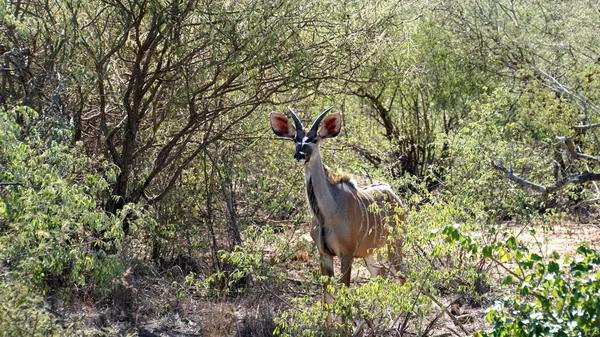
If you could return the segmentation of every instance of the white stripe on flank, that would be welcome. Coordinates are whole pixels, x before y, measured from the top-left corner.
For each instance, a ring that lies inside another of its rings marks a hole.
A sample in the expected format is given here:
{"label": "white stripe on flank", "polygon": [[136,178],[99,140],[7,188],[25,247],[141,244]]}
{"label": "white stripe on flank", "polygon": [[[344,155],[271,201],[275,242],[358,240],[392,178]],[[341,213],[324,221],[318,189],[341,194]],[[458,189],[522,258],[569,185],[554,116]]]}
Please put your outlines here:
{"label": "white stripe on flank", "polygon": [[379,233],[378,232],[379,226],[377,226],[377,210],[379,209],[379,205],[377,203],[371,195],[365,191],[361,191],[365,196],[366,199],[370,201],[370,203],[371,203],[369,207],[372,207],[371,204],[375,204],[376,209],[374,213],[373,211],[372,213],[374,217],[375,227],[375,237],[377,238]]}
{"label": "white stripe on flank", "polygon": [[360,209],[361,213],[361,218],[360,223],[359,234],[362,230],[362,228],[364,223],[364,219],[365,215],[367,216],[367,222],[368,220],[368,215],[367,213],[366,215],[367,210],[364,204],[360,198],[361,197],[354,193],[359,191],[355,190],[350,190],[350,193],[357,203]]}
{"label": "white stripe on flank", "polygon": [[[364,214],[366,218],[366,226],[365,236],[368,236],[371,229],[370,220],[370,215],[368,209],[368,208],[365,204],[363,199],[360,194],[362,192],[360,191],[356,190],[358,199],[362,207],[361,212],[362,214],[362,209],[366,210]],[[361,229],[364,222],[361,221]],[[360,245],[357,245],[357,249],[358,247]]]}

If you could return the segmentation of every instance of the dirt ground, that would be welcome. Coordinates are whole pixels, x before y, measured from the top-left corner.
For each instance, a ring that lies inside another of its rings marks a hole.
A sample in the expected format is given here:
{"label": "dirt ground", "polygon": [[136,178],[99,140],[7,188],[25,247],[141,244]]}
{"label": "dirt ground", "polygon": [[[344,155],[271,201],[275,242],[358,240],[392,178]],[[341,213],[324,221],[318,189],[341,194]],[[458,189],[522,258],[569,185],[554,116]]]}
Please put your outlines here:
{"label": "dirt ground", "polygon": [[505,227],[510,230],[523,242],[527,243],[530,248],[538,248],[544,257],[555,251],[562,255],[566,253],[575,254],[578,246],[584,242],[590,245],[591,248],[598,250],[600,247],[600,225],[596,224],[585,224],[570,222],[556,225],[546,229],[537,227],[535,235],[530,234],[529,227],[525,227],[511,223],[505,224]]}
{"label": "dirt ground", "polygon": [[[319,299],[321,290],[317,283],[309,289],[304,289],[298,285],[310,277],[309,272],[318,270],[318,264],[315,259],[316,253],[305,227],[300,226],[285,234],[292,247],[300,247],[292,259],[286,262],[287,280],[276,285],[267,282],[255,289],[251,289],[240,297],[208,299],[197,293],[177,292],[187,272],[176,266],[161,271],[149,270],[144,272],[134,271],[130,277],[127,287],[120,293],[112,294],[109,301],[103,303],[85,302],[73,303],[58,310],[67,320],[78,320],[86,326],[100,329],[110,336],[260,336],[269,336],[275,327],[272,319],[278,311],[288,306],[290,297],[308,295]],[[567,223],[547,228],[536,227],[536,235],[531,235],[530,228],[507,222],[503,227],[514,234],[533,251],[534,250],[545,256],[556,250],[560,254],[569,253],[573,255],[581,242],[586,242],[595,249],[600,249],[600,226],[595,224]],[[466,303],[454,304],[458,296],[450,294],[437,299],[439,307],[443,307],[455,317],[443,313],[437,317],[434,330],[430,336],[445,337],[465,335],[463,329],[472,332],[486,327],[484,316],[486,305],[473,307]],[[357,258],[353,266],[352,286],[356,287],[368,281],[369,274],[362,261]],[[335,275],[340,274],[338,262]],[[445,309],[437,309],[438,314]],[[497,280],[502,276],[496,275]]]}

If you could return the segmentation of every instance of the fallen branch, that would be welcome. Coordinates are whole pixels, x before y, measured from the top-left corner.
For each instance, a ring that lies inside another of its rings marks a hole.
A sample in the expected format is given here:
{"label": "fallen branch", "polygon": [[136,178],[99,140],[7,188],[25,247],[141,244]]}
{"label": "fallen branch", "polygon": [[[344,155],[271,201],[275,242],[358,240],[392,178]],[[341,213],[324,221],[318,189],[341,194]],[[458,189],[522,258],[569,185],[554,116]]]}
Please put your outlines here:
{"label": "fallen branch", "polygon": [[[581,159],[598,163],[600,163],[600,159],[593,156],[582,153],[576,150],[573,142],[573,138],[577,135],[571,137],[561,136],[557,136],[557,138],[563,145],[567,151],[568,158],[571,162],[575,159]],[[600,122],[599,124],[589,125],[587,127],[593,126],[597,125],[600,126]],[[581,126],[584,127],[586,126]]]}
{"label": "fallen branch", "polygon": [[534,183],[518,176],[504,166],[502,162],[493,160],[491,164],[494,168],[504,172],[508,178],[518,184],[535,190],[542,193],[545,196],[558,190],[568,183],[575,184],[581,184],[587,182],[600,181],[600,173],[595,173],[587,171],[584,171],[578,174],[569,175],[562,178],[549,185],[545,186]]}
{"label": "fallen branch", "polygon": [[577,152],[576,155],[577,158],[589,161],[594,161],[592,162],[600,163],[600,159],[583,153]]}
{"label": "fallen branch", "polygon": [[546,187],[532,182],[518,176],[513,173],[512,170],[507,169],[503,164],[499,161],[492,160],[492,167],[502,171],[506,174],[509,179],[515,182],[520,185],[533,189],[539,192],[547,193],[547,189]]}
{"label": "fallen branch", "polygon": [[423,294],[429,298],[444,312],[445,312],[455,325],[461,329],[465,335],[470,335],[460,322],[448,309],[449,306],[445,306],[441,303],[433,296],[428,292],[424,290]]}

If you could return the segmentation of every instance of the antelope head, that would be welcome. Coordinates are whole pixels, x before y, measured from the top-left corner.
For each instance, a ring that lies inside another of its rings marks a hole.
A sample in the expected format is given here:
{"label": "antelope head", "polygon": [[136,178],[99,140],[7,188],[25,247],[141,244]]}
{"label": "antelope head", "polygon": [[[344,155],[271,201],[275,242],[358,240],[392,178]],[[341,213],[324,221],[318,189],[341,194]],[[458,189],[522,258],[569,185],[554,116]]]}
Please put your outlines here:
{"label": "antelope head", "polygon": [[[320,142],[327,138],[333,138],[339,134],[341,127],[341,116],[338,112],[325,118],[326,114],[333,108],[331,106],[322,112],[309,129],[305,129],[302,123],[293,110],[288,107],[294,124],[283,114],[278,112],[271,113],[271,126],[275,134],[279,137],[295,141],[296,145],[296,150],[293,158],[299,163],[306,164],[310,161],[312,155],[318,148]],[[322,121],[323,126],[319,128]]]}

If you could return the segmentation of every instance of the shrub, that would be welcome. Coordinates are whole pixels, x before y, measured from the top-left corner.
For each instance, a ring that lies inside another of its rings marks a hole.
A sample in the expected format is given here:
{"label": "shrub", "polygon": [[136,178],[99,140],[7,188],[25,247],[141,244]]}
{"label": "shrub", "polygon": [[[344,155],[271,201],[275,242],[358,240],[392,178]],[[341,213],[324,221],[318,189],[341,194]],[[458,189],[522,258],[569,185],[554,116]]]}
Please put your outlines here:
{"label": "shrub", "polygon": [[479,336],[595,336],[600,335],[600,273],[598,272],[600,264],[600,254],[586,245],[581,245],[577,250],[577,255],[574,259],[569,256],[562,257],[555,251],[547,261],[539,255],[525,251],[518,243],[517,238],[511,237],[506,246],[496,246],[501,261],[513,260],[518,266],[513,269],[506,268],[510,272],[501,283],[505,286],[511,286],[516,283],[515,293],[493,304],[487,311],[486,318],[494,326],[490,331],[480,332]]}
{"label": "shrub", "polygon": [[493,327],[487,331],[476,332],[474,336],[484,337],[491,336],[592,336],[600,334],[599,316],[600,310],[600,254],[584,243],[577,250],[577,255],[574,259],[568,255],[562,257],[556,252],[545,258],[539,254],[531,252],[513,235],[506,235],[504,239],[488,244],[480,244],[454,226],[447,226],[441,232],[446,241],[458,243],[470,249],[474,254],[483,258],[506,272],[502,285],[506,287],[515,287],[500,300],[495,301],[486,311],[486,319]]}
{"label": "shrub", "polygon": [[50,314],[45,309],[45,303],[43,299],[39,294],[33,293],[19,282],[15,282],[14,278],[3,276],[3,280],[0,283],[0,336],[66,336],[75,335],[79,336],[86,335],[82,330],[75,334],[69,331],[74,327],[75,323],[65,324],[60,322],[57,318]]}
{"label": "shrub", "polygon": [[[109,184],[105,177],[114,176],[114,168],[84,155],[79,145],[73,146],[66,142],[68,131],[56,128],[46,141],[36,130],[42,128],[32,127],[25,133],[24,128],[44,121],[28,108],[17,108],[12,110],[0,110],[0,181],[12,185],[0,187],[0,255],[3,263],[11,272],[15,272],[24,284],[47,291],[69,288],[73,285],[82,286],[92,285],[101,288],[110,287],[112,279],[123,272],[123,263],[119,255],[107,255],[104,250],[91,249],[97,242],[99,232],[111,242],[99,242],[105,249],[112,245],[119,249],[122,234],[120,217],[107,215],[101,208],[99,196],[107,192]],[[22,120],[17,124],[17,115]]]}
{"label": "shrub", "polygon": [[276,281],[280,275],[275,268],[283,258],[276,253],[272,254],[268,251],[275,252],[289,251],[289,247],[283,248],[287,243],[276,235],[271,227],[250,226],[242,233],[247,243],[236,247],[230,252],[223,250],[219,251],[222,269],[205,279],[202,286],[206,295],[222,295],[229,296],[242,294],[250,287],[259,287],[262,282],[269,281]]}

